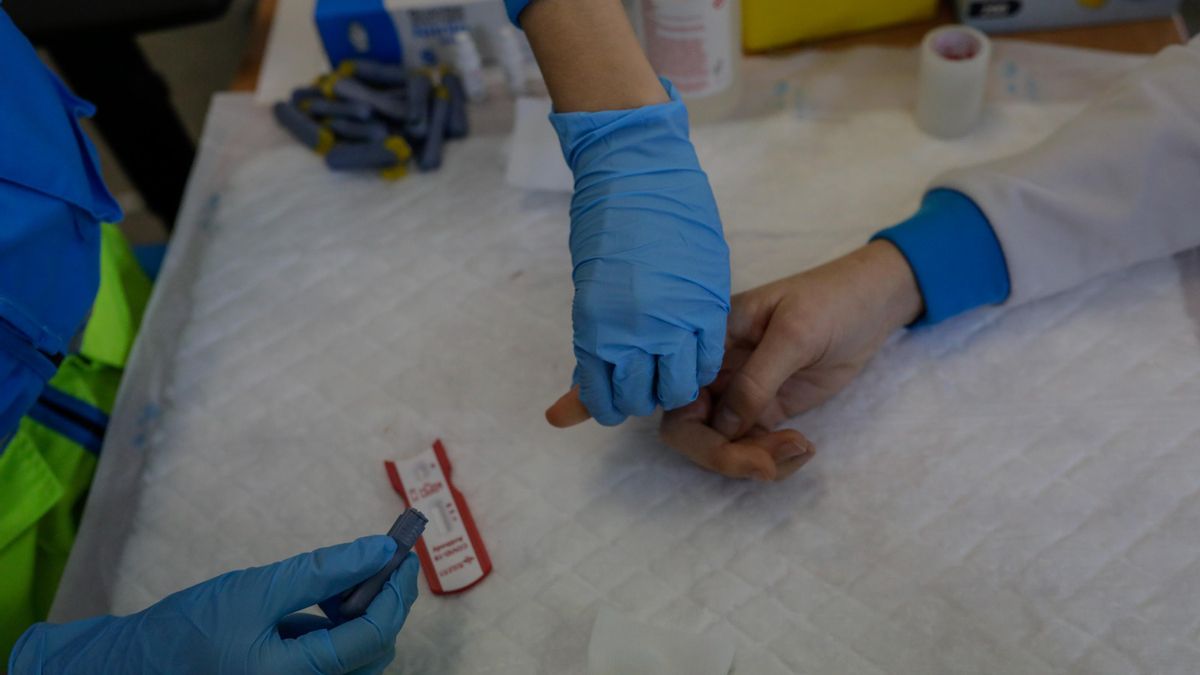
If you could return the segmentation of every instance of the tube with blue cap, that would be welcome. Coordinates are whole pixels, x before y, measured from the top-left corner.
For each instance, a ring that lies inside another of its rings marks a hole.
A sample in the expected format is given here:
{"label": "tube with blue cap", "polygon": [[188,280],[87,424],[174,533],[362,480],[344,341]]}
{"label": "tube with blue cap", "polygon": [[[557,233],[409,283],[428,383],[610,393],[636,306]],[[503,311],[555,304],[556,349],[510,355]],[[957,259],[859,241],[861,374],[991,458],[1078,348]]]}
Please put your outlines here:
{"label": "tube with blue cap", "polygon": [[291,102],[295,105],[299,105],[304,101],[325,98],[325,94],[319,88],[315,87],[303,87],[293,90],[291,97]]}
{"label": "tube with blue cap", "polygon": [[356,101],[366,104],[384,117],[395,120],[402,120],[406,119],[408,107],[404,99],[371,88],[353,78],[339,77],[329,88],[333,95],[349,101]]}
{"label": "tube with blue cap", "polygon": [[389,133],[387,126],[383,122],[374,121],[364,122],[343,118],[332,118],[326,121],[326,126],[337,136],[344,139],[359,141],[381,141],[388,137]]}
{"label": "tube with blue cap", "polygon": [[283,102],[277,102],[273,107],[273,112],[279,124],[289,131],[291,135],[303,144],[319,154],[325,155],[334,146],[334,138],[332,132],[322,127],[294,105]]}
{"label": "tube with blue cap", "polygon": [[447,121],[451,97],[445,86],[438,85],[433,92],[428,131],[417,160],[418,168],[424,172],[438,169],[442,163],[444,140],[447,129]]}
{"label": "tube with blue cap", "polygon": [[424,514],[415,509],[409,508],[402,512],[386,534],[397,543],[397,550],[391,559],[377,573],[350,590],[321,602],[319,606],[329,619],[336,624],[340,624],[363,615],[367,609],[422,534],[428,521]]}
{"label": "tube with blue cap", "polygon": [[379,169],[384,178],[395,179],[403,177],[406,173],[406,165],[412,154],[412,149],[402,136],[391,136],[382,141],[363,143],[340,143],[331,148],[325,156],[326,165],[331,169],[341,171]]}
{"label": "tube with blue cap", "polygon": [[467,98],[462,79],[457,74],[449,73],[442,78],[442,83],[449,94],[449,106],[447,116],[445,135],[448,139],[462,138],[468,135],[469,129],[468,119],[466,106]]}
{"label": "tube with blue cap", "polygon": [[382,63],[375,61],[363,59],[347,59],[340,63],[338,69],[339,74],[355,77],[371,85],[382,87],[402,87],[406,85],[408,80],[408,74],[404,67],[399,65]]}
{"label": "tube with blue cap", "polygon": [[311,115],[322,117],[347,118],[366,122],[372,118],[372,106],[359,101],[335,100],[319,98],[301,100],[297,105],[301,110]]}
{"label": "tube with blue cap", "polygon": [[429,130],[429,100],[432,90],[432,83],[430,78],[423,74],[413,74],[410,78],[408,85],[408,105],[406,123],[406,131],[413,138],[424,138]]}

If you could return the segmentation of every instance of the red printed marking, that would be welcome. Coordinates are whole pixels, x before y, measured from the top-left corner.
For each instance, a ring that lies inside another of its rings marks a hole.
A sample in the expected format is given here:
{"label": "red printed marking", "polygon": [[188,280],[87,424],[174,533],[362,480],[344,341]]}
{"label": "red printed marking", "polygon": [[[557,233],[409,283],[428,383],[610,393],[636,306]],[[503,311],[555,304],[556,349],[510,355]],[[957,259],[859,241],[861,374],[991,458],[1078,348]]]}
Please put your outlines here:
{"label": "red printed marking", "polygon": [[[452,479],[452,468],[443,443],[439,439],[434,442],[433,450],[446,481],[427,482],[410,494],[404,485],[396,464],[391,461],[383,462],[393,488],[403,499],[408,508],[416,498],[423,498],[436,493],[444,486],[449,489],[457,514],[461,519],[468,538],[477,558],[481,571],[480,577],[465,587],[451,591],[445,590],[441,585],[440,576],[449,574],[476,560],[469,556],[462,561],[446,568],[436,568],[423,536],[417,543],[416,551],[427,580],[433,593],[440,594],[459,593],[471,589],[489,575],[492,569],[492,563],[465,498],[454,485]],[[458,538],[435,547],[439,560],[466,549],[466,543]],[[458,541],[460,545],[449,551],[445,548]]]}

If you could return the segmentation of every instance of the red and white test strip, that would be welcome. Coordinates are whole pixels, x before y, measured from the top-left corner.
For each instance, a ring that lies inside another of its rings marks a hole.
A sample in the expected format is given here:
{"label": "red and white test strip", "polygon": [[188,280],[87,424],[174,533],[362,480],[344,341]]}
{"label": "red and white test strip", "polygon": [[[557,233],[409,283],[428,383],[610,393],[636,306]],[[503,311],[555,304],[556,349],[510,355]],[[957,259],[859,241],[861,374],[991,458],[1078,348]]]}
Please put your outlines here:
{"label": "red and white test strip", "polygon": [[393,487],[409,508],[417,509],[430,518],[423,535],[415,547],[431,590],[436,594],[451,594],[467,590],[485,578],[491,571],[492,565],[465,498],[454,486],[451,480],[452,467],[441,440],[436,440],[431,449],[414,458],[398,462],[385,461],[385,465]]}

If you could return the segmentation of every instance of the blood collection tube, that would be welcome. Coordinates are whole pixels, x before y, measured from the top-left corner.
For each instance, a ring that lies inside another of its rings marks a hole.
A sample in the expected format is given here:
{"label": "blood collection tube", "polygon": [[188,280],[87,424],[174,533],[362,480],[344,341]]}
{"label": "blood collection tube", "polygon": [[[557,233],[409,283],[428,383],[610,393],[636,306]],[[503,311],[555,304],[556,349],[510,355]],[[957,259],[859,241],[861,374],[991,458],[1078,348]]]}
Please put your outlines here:
{"label": "blood collection tube", "polygon": [[405,510],[397,519],[387,533],[397,544],[397,550],[387,564],[377,573],[345,593],[320,603],[322,609],[331,621],[338,623],[351,620],[364,614],[372,601],[378,594],[422,534],[428,521],[420,511],[411,508]]}

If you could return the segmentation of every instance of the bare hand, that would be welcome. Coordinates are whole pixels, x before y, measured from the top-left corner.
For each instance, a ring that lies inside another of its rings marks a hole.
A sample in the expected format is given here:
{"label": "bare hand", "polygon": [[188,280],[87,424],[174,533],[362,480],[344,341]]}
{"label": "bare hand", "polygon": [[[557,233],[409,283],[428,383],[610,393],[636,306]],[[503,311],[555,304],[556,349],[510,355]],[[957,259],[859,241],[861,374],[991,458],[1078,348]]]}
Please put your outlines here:
{"label": "bare hand", "polygon": [[739,439],[757,426],[769,429],[828,400],[855,378],[892,333],[917,318],[923,309],[920,293],[906,260],[890,243],[878,240],[830,263],[735,296],[728,326],[727,349],[722,371],[710,388],[718,402],[711,421],[714,429],[729,439]]}

